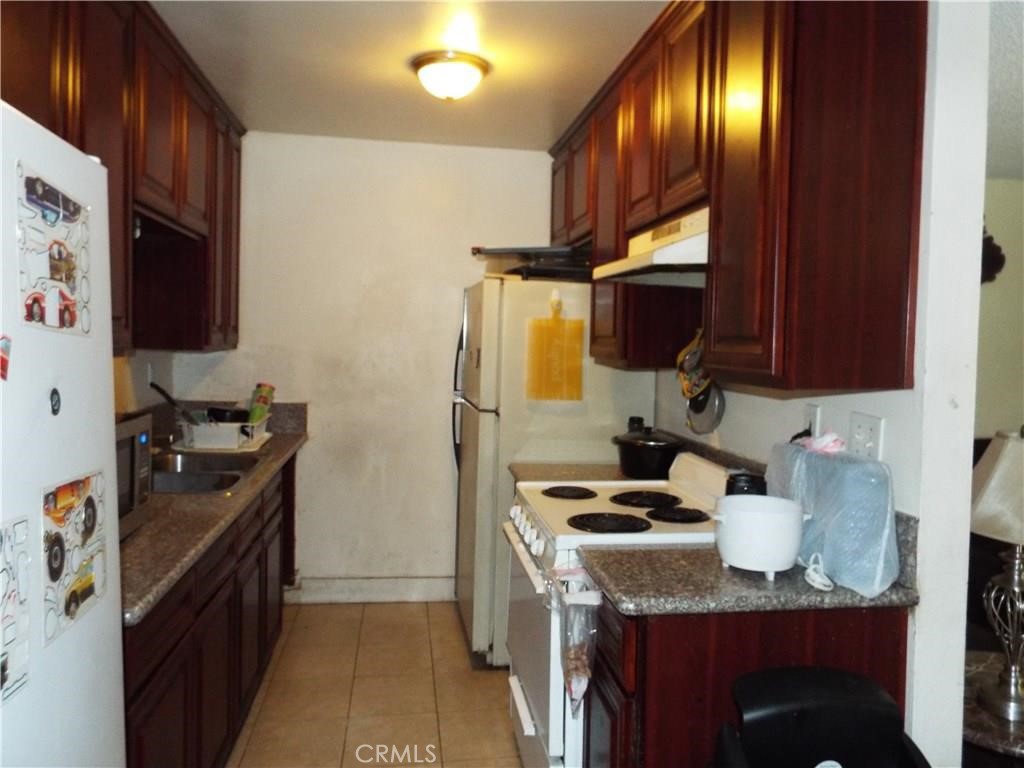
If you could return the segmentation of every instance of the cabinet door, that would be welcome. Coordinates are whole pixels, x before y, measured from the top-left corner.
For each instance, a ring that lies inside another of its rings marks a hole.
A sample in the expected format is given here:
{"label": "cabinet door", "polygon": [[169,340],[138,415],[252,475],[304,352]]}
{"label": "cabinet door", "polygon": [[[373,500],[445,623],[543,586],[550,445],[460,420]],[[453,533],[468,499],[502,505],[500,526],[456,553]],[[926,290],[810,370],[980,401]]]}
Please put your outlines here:
{"label": "cabinet door", "polygon": [[586,718],[584,728],[584,765],[588,768],[629,768],[637,764],[634,758],[636,724],[633,699],[626,696],[616,683],[604,663],[604,659],[599,656],[595,661],[594,672],[587,691]]}
{"label": "cabinet door", "polygon": [[709,192],[709,141],[711,42],[709,18],[704,2],[685,3],[665,34],[665,81],[662,93],[662,134],[659,176],[660,197],[659,214],[663,216],[676,211],[707,196]]}
{"label": "cabinet door", "polygon": [[98,156],[107,170],[111,273],[111,293],[114,352],[121,353],[130,350],[132,329],[131,300],[131,121],[132,22],[130,7],[123,3],[85,2],[76,5],[80,31],[78,37],[79,63],[77,78],[78,99],[74,111],[73,143],[88,154]]}
{"label": "cabinet door", "polygon": [[240,228],[240,198],[241,142],[240,135],[234,129],[229,127],[228,136],[228,167],[225,171],[225,184],[223,204],[218,217],[220,232],[219,236],[223,243],[224,259],[222,272],[223,280],[223,347],[232,349],[237,347],[239,336],[239,290],[240,268],[239,246]]}
{"label": "cabinet door", "polygon": [[136,13],[135,36],[135,114],[136,119],[135,150],[135,196],[138,201],[172,218],[177,218],[178,174],[181,118],[179,113],[180,63],[171,47],[140,15]]}
{"label": "cabinet door", "polygon": [[196,717],[192,664],[192,637],[189,633],[166,658],[129,708],[126,715],[127,762],[129,768],[144,768],[148,766],[195,766],[195,739]]}
{"label": "cabinet door", "polygon": [[12,2],[8,0],[0,4],[0,98],[56,134],[65,135],[66,106],[69,100],[67,43],[69,4],[61,2]]}
{"label": "cabinet door", "polygon": [[274,517],[265,529],[263,536],[263,592],[264,618],[262,656],[263,664],[268,662],[281,631],[283,614],[282,557],[281,513],[279,509],[274,512]]}
{"label": "cabinet door", "polygon": [[229,577],[222,585],[199,616],[193,631],[195,655],[194,667],[197,678],[197,752],[199,768],[213,768],[224,764],[233,745],[236,711],[238,702],[237,683],[233,662],[236,656],[233,614],[233,582]]}
{"label": "cabinet door", "polygon": [[624,186],[625,228],[628,233],[651,223],[658,216],[657,181],[657,163],[659,136],[659,99],[661,75],[662,49],[660,42],[656,42],[634,65],[626,74],[624,84],[625,131],[624,142]]}
{"label": "cabinet door", "polygon": [[724,3],[715,5],[718,32],[715,58],[719,62],[716,95],[717,126],[711,199],[711,245],[705,302],[706,363],[714,369],[730,371],[731,377],[770,385],[782,374],[785,283],[783,255],[786,248],[782,198],[785,179],[785,128],[781,106],[784,61],[782,48],[788,14],[785,6],[773,3]]}
{"label": "cabinet door", "polygon": [[[597,266],[614,260],[624,246],[620,200],[620,168],[621,102],[619,93],[616,89],[605,99],[594,114],[592,136],[594,204],[591,265]],[[613,365],[623,360],[625,354],[620,342],[624,339],[622,304],[626,285],[613,282],[595,282],[592,286],[590,354],[598,361]]]}
{"label": "cabinet door", "polygon": [[568,149],[567,147],[554,158],[552,168],[551,207],[551,245],[557,245],[565,244],[568,240],[568,227],[566,203],[568,191]]}
{"label": "cabinet door", "polygon": [[236,573],[236,596],[238,615],[239,641],[239,670],[240,718],[245,718],[259,685],[261,667],[260,663],[261,625],[260,605],[262,588],[261,581],[261,566],[262,544],[258,539],[240,561]]}
{"label": "cabinet door", "polygon": [[591,126],[589,121],[569,142],[569,171],[567,209],[569,211],[568,238],[569,242],[575,242],[590,235],[592,227],[591,207],[592,203],[592,175]]}
{"label": "cabinet door", "polygon": [[203,88],[189,74],[182,74],[181,107],[182,117],[180,218],[183,224],[200,234],[208,234],[210,227],[212,193],[211,182],[215,150],[215,133],[212,101]]}

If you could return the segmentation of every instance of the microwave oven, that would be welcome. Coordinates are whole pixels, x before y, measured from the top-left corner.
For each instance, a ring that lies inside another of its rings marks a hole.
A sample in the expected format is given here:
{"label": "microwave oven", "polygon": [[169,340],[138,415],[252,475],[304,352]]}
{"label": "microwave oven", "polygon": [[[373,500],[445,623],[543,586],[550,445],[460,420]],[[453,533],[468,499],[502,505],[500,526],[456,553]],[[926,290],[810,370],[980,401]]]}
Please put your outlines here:
{"label": "microwave oven", "polygon": [[151,490],[151,450],[152,421],[148,413],[118,422],[115,429],[116,441],[119,535],[122,540],[142,525],[148,518],[150,513],[146,506]]}

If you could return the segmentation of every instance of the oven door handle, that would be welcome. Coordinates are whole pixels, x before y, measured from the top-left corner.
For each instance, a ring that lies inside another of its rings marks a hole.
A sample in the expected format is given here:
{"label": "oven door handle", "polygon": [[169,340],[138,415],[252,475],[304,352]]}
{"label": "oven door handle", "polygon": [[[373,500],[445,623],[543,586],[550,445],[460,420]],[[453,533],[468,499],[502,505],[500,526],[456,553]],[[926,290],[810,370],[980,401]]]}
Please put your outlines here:
{"label": "oven door handle", "polygon": [[547,591],[544,575],[537,567],[520,538],[512,522],[505,522],[502,526],[502,530],[521,566],[533,585],[535,593],[543,596]]}
{"label": "oven door handle", "polygon": [[522,688],[518,676],[514,675],[510,675],[508,679],[511,694],[518,717],[521,729],[524,736],[534,736],[536,732]]}

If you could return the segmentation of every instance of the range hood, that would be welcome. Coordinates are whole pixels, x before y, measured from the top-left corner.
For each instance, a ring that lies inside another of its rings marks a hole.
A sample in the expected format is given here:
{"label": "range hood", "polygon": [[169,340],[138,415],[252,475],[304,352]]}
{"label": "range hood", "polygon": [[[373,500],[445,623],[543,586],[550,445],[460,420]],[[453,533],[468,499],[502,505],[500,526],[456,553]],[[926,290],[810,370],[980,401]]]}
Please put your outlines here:
{"label": "range hood", "polygon": [[705,207],[630,238],[626,258],[612,261],[594,268],[593,279],[700,288],[704,288],[709,246],[709,209]]}

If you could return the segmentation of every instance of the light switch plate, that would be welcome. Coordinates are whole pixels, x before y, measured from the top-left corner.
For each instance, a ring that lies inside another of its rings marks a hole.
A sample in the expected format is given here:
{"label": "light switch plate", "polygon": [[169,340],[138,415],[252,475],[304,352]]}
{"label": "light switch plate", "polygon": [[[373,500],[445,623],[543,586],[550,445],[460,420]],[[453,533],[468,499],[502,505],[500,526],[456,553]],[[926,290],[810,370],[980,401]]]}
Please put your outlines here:
{"label": "light switch plate", "polygon": [[821,433],[821,406],[813,403],[806,403],[804,411],[804,424],[808,426],[813,437],[818,437]]}
{"label": "light switch plate", "polygon": [[881,460],[883,440],[884,418],[856,412],[852,412],[850,419],[850,432],[847,448],[852,453],[877,460]]}

